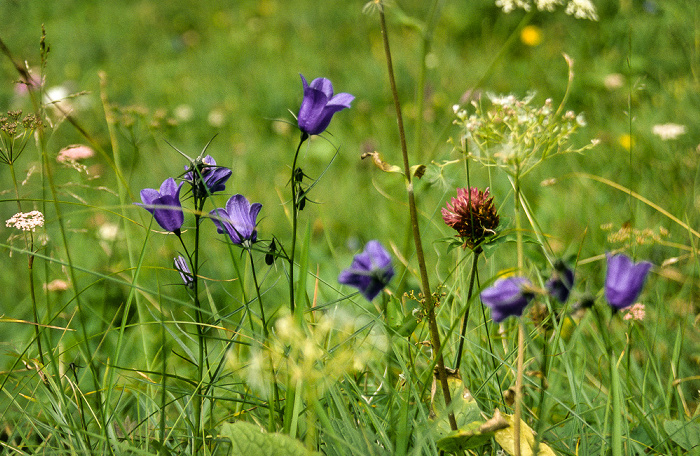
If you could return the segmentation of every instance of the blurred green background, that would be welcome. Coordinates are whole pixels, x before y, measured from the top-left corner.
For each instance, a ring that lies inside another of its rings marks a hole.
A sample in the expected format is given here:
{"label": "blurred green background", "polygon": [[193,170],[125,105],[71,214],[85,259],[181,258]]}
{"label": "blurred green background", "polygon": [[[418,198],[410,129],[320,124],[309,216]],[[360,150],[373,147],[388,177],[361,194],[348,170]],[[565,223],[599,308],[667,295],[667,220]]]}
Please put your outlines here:
{"label": "blurred green background", "polygon": [[[375,238],[402,251],[407,239],[407,214],[403,182],[395,175],[383,174],[359,155],[376,149],[389,162],[400,164],[399,143],[376,14],[363,14],[363,1],[244,0],[234,1],[28,1],[2,0],[0,14],[5,19],[0,35],[16,58],[40,74],[39,40],[43,23],[50,50],[44,73],[46,91],[64,102],[79,124],[109,153],[111,149],[100,92],[99,72],[106,74],[106,94],[118,110],[118,136],[127,183],[135,202],[142,187],[157,188],[165,178],[181,174],[186,163],[165,141],[193,157],[216,135],[207,152],[234,171],[225,193],[214,200],[221,207],[229,194],[240,193],[263,205],[259,229],[261,238],[290,238],[288,172],[299,135],[293,120],[302,98],[301,72],[306,78],[328,77],[337,91],[356,95],[352,109],[337,114],[324,138],[314,138],[301,152],[304,173],[319,177],[338,148],[338,155],[315,190],[301,220],[312,229],[311,268],[331,284],[364,242]],[[525,36],[515,32],[526,12],[503,13],[491,0],[442,2],[427,58],[424,112],[416,112],[422,40],[418,27],[428,14],[427,1],[398,1],[387,9],[395,69],[407,124],[409,148],[414,163],[437,164],[460,158],[448,141],[461,133],[453,122],[453,106],[485,91],[523,95],[536,90],[536,104],[552,97],[556,106],[566,93],[567,67],[562,52],[574,58],[575,77],[566,108],[584,113],[588,124],[573,139],[580,146],[597,137],[602,143],[585,154],[553,158],[526,179],[524,191],[558,255],[577,254],[583,259],[620,246],[609,243],[603,225],[612,224],[613,232],[629,221],[635,228],[668,229],[665,241],[689,246],[688,232],[656,211],[603,184],[571,175],[581,171],[608,178],[645,196],[691,226],[697,227],[700,192],[698,185],[700,83],[700,8],[695,1],[596,0],[600,21],[575,20],[560,8],[554,13],[534,13]],[[76,250],[74,261],[88,270],[121,274],[130,266],[124,247],[125,236],[146,233],[138,227],[108,237],[99,228],[119,222],[116,178],[102,156],[86,160],[90,175],[58,167],[56,177],[66,202],[88,204],[65,207],[65,216]],[[455,261],[439,239],[454,235],[442,222],[439,209],[458,187],[467,186],[463,163],[440,168],[435,164],[416,185],[430,265],[439,281]],[[148,246],[148,265],[164,287],[179,281],[169,267],[177,242],[154,234]],[[491,186],[498,205],[504,207],[504,226],[511,224],[512,193],[505,177],[470,164],[472,185]],[[0,109],[32,109],[27,96],[18,91],[18,76],[7,58],[0,60]],[[234,276],[230,262],[216,260],[225,247],[212,228],[205,238],[213,250],[205,255],[204,276],[225,280]],[[53,121],[47,148],[51,155],[70,144],[86,142],[72,125],[50,110]],[[0,312],[29,319],[29,310],[18,312],[13,305],[27,301],[24,279],[9,272],[0,279],[4,288],[12,290]],[[640,248],[640,254],[658,264],[686,251],[656,244]],[[126,291],[115,284],[86,292],[120,307]],[[674,140],[664,140],[652,132],[654,124],[684,124],[686,132]],[[20,179],[40,158],[31,144],[17,167]],[[583,272],[594,292],[602,285],[601,262]],[[41,182],[36,175],[21,189],[25,198],[41,198]],[[492,271],[513,266],[510,251],[491,264]],[[135,222],[148,224],[147,212],[135,206],[127,210]],[[25,259],[17,255],[4,263],[23,273]],[[15,203],[7,200],[0,208],[4,220],[15,212]],[[58,265],[50,265],[46,281],[65,276]],[[419,115],[423,120],[422,142],[417,148],[415,126]],[[8,170],[0,169],[3,191],[12,188]],[[44,254],[62,259],[60,246],[50,244]],[[682,288],[688,272],[681,269],[677,287]],[[557,185],[540,186],[541,180],[557,178]],[[695,302],[696,287],[682,297]],[[81,273],[86,288],[94,277]],[[174,293],[183,300],[187,296],[179,288]],[[324,299],[338,296],[330,290]]]}

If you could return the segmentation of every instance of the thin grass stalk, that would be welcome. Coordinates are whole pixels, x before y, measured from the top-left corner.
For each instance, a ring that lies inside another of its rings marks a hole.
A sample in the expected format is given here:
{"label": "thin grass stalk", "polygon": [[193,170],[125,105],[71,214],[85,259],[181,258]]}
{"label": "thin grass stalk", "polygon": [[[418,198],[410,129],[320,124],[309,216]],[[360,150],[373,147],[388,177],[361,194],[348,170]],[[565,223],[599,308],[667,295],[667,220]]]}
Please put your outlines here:
{"label": "thin grass stalk", "polygon": [[464,343],[466,336],[467,322],[468,322],[474,285],[477,271],[478,260],[481,249],[478,249],[473,252],[473,259],[466,303],[466,308],[461,329],[457,357],[455,361],[455,370],[459,371],[464,347]]}
{"label": "thin grass stalk", "polygon": [[[447,407],[451,404],[451,399],[439,333],[435,313],[435,305],[430,287],[420,234],[414,193],[407,147],[402,115],[394,73],[383,5],[379,9],[380,21],[391,89],[397,116],[405,176],[407,181],[407,189],[411,222],[419,267],[423,294],[431,336],[432,347],[437,359],[437,372]],[[457,430],[457,425],[454,415],[451,411],[448,416],[451,430]]]}
{"label": "thin grass stalk", "polygon": [[[522,410],[522,389],[524,346],[524,325],[521,318],[518,318],[518,325],[517,369],[516,374],[515,408],[514,415],[514,456],[521,456],[521,436],[520,434]],[[517,265],[518,269],[518,273],[522,273],[524,266],[524,259],[522,225],[520,213],[521,206],[520,195],[520,190],[519,169],[517,169],[514,178],[515,187],[514,198],[514,214],[516,226]]]}

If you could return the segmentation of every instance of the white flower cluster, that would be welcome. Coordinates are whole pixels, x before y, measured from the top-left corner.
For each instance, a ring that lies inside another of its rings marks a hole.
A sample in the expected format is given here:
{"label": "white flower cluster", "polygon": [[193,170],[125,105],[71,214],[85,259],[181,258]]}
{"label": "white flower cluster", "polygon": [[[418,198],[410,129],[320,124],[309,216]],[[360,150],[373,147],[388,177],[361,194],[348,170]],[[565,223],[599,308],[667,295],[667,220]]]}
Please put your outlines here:
{"label": "white flower cluster", "polygon": [[[565,11],[567,15],[571,15],[579,19],[598,20],[597,13],[595,7],[590,0],[568,0]],[[496,0],[495,5],[502,8],[504,12],[509,13],[516,9],[522,9],[530,12],[532,5],[530,0]],[[564,0],[533,0],[535,5],[538,10],[543,11],[553,12],[556,7],[564,4]]]}
{"label": "white flower cluster", "polygon": [[492,94],[487,94],[490,103],[472,102],[475,112],[470,115],[467,110],[457,106],[453,108],[457,118],[455,124],[462,125],[464,129],[460,143],[464,151],[486,165],[502,167],[512,174],[524,175],[533,167],[548,157],[562,152],[580,152],[594,146],[594,142],[578,150],[567,143],[573,132],[586,125],[583,115],[568,111],[562,113],[562,107],[556,110],[551,99],[546,99],[542,106],[531,106],[535,95],[531,93],[521,99],[511,95],[499,96]]}
{"label": "white flower cluster", "polygon": [[42,227],[44,224],[44,215],[38,211],[33,211],[26,213],[20,212],[12,216],[10,219],[6,220],[6,227],[13,227],[23,231],[29,231],[34,232],[37,227]]}
{"label": "white flower cluster", "polygon": [[654,125],[652,129],[653,134],[657,135],[664,141],[677,139],[680,136],[686,133],[686,126],[672,123],[668,123],[666,124],[662,124]]}

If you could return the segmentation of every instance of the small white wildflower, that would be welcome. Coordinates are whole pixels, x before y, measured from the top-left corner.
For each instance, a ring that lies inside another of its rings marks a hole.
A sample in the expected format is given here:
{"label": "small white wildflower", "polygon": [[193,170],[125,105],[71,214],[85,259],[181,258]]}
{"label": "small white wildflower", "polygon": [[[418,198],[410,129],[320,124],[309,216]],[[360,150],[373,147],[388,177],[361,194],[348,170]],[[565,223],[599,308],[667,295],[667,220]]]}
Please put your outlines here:
{"label": "small white wildflower", "polygon": [[20,212],[12,216],[10,219],[6,220],[6,227],[13,227],[21,230],[34,232],[36,228],[44,225],[44,215],[38,211],[30,211],[32,212],[24,213]]}
{"label": "small white wildflower", "polygon": [[686,126],[672,123],[668,123],[666,124],[662,124],[654,125],[652,129],[653,134],[658,135],[663,141],[669,140],[673,140],[686,133]]}
{"label": "small white wildflower", "polygon": [[209,124],[215,127],[219,127],[223,126],[226,120],[226,116],[225,112],[221,109],[214,109],[209,112],[207,120],[208,120]]}
{"label": "small white wildflower", "polygon": [[571,15],[578,19],[586,19],[590,20],[597,21],[598,19],[597,13],[594,6],[590,0],[570,0],[565,10],[566,14]]}
{"label": "small white wildflower", "polygon": [[90,147],[83,145],[76,145],[78,144],[68,146],[60,150],[57,156],[56,160],[61,163],[65,163],[71,161],[76,161],[89,158],[94,156],[94,151]]}
{"label": "small white wildflower", "polygon": [[640,321],[644,320],[646,313],[644,304],[640,303],[637,303],[627,309],[623,317],[624,320],[629,320]]}
{"label": "small white wildflower", "polygon": [[530,4],[523,0],[496,0],[495,5],[502,8],[505,13],[509,13],[517,8],[521,8],[526,11],[530,11]]}
{"label": "small white wildflower", "polygon": [[179,121],[183,122],[187,122],[191,120],[194,116],[194,112],[191,106],[186,104],[182,104],[177,106],[174,110],[174,115]]}
{"label": "small white wildflower", "polygon": [[625,83],[625,79],[623,75],[619,73],[612,73],[605,76],[603,83],[606,88],[611,91],[619,89],[623,87]]}
{"label": "small white wildflower", "polygon": [[116,224],[107,222],[101,225],[98,229],[98,235],[100,239],[105,241],[112,242],[118,239],[119,231],[119,226]]}
{"label": "small white wildflower", "polygon": [[69,286],[68,282],[64,280],[60,279],[56,279],[48,283],[44,284],[44,290],[49,292],[60,291],[64,291],[68,290]]}
{"label": "small white wildflower", "polygon": [[535,0],[535,4],[536,4],[538,10],[543,11],[547,11],[551,12],[554,11],[555,7],[562,4],[562,0]]}

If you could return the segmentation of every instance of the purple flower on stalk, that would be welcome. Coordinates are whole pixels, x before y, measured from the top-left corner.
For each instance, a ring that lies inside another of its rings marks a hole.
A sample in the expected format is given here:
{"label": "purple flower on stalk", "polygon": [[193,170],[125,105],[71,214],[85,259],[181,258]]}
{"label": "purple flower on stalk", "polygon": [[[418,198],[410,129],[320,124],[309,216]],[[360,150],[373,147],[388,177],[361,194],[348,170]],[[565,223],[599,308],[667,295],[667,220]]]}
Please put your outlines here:
{"label": "purple flower on stalk", "polygon": [[234,244],[242,245],[246,247],[256,242],[257,238],[256,223],[257,216],[263,205],[259,203],[252,204],[242,195],[238,194],[231,197],[227,202],[225,208],[216,209],[210,212],[210,216],[217,227],[218,233],[227,233]]}
{"label": "purple flower on stalk", "polygon": [[307,135],[317,135],[326,130],[334,114],[344,109],[349,108],[351,103],[355,97],[347,93],[340,93],[334,96],[332,84],[327,78],[319,78],[315,79],[310,83],[300,74],[303,84],[304,95],[298,115],[298,125],[301,131]]}
{"label": "purple flower on stalk", "polygon": [[372,301],[386,286],[394,275],[394,271],[391,262],[391,258],[389,254],[378,241],[372,240],[366,244],[363,252],[354,256],[351,267],[342,271],[338,278],[339,283],[352,286],[358,289],[363,296],[369,301]]}
{"label": "purple flower on stalk", "polygon": [[574,271],[570,268],[562,261],[558,260],[555,264],[555,269],[550,279],[546,282],[545,287],[551,296],[558,300],[559,302],[564,303],[567,301],[574,282]]}
{"label": "purple flower on stalk", "polygon": [[154,189],[149,188],[141,190],[140,195],[143,203],[134,203],[149,211],[154,217],[156,221],[164,230],[172,232],[179,235],[181,227],[184,221],[184,216],[179,197],[180,191],[183,184],[181,182],[178,186],[173,178],[168,178],[162,184],[159,191]]}
{"label": "purple flower on stalk", "polygon": [[643,261],[635,264],[630,258],[623,254],[618,254],[613,256],[607,255],[607,270],[605,284],[605,296],[610,306],[617,310],[623,309],[633,304],[641,292],[648,273],[652,265],[650,262]]}
{"label": "purple flower on stalk", "polygon": [[203,185],[201,180],[193,167],[199,167],[200,172],[209,194],[225,190],[225,183],[230,177],[232,173],[231,169],[224,167],[216,166],[216,162],[212,156],[208,155],[200,161],[198,160],[190,167],[184,167],[187,171],[184,176],[183,179],[193,185],[197,182],[199,186],[195,191],[206,197],[207,193]]}
{"label": "purple flower on stalk", "polygon": [[184,256],[179,256],[174,258],[174,267],[179,273],[184,283],[188,288],[192,289],[194,286],[194,277],[191,272],[187,261]]}
{"label": "purple flower on stalk", "polygon": [[494,285],[482,291],[480,296],[483,303],[491,309],[492,319],[498,324],[510,316],[521,316],[524,309],[535,295],[528,289],[532,286],[530,281],[526,278],[522,277],[507,277],[496,281]]}

